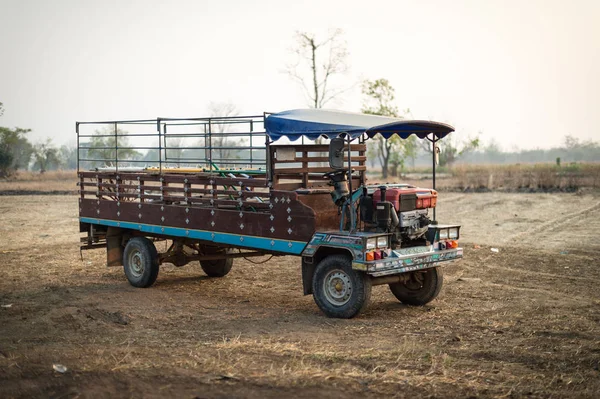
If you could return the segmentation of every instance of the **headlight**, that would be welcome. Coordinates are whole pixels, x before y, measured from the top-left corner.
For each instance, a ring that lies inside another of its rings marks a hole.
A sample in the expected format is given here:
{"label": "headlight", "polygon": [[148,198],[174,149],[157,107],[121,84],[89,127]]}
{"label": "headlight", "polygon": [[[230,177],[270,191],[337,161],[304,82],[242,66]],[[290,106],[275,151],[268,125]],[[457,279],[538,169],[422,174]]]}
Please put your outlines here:
{"label": "headlight", "polygon": [[386,248],[388,245],[388,238],[387,236],[383,236],[381,237],[377,237],[377,248]]}
{"label": "headlight", "polygon": [[439,240],[443,240],[448,239],[448,229],[440,229],[439,232]]}
{"label": "headlight", "polygon": [[367,241],[366,245],[366,249],[368,250],[372,249],[375,249],[377,245],[377,238],[369,238]]}
{"label": "headlight", "polygon": [[458,228],[456,227],[449,229],[448,238],[453,239],[457,239],[458,237]]}

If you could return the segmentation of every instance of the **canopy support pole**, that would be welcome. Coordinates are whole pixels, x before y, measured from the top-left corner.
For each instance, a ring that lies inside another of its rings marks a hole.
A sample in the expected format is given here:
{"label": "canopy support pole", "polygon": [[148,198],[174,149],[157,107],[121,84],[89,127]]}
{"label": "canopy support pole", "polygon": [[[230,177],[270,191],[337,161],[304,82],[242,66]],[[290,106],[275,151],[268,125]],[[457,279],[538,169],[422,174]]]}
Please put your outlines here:
{"label": "canopy support pole", "polygon": [[[434,137],[431,139],[427,138],[428,140],[432,142],[433,147],[432,152],[432,160],[433,180],[432,184],[434,191],[436,188],[436,166],[437,142],[435,133],[431,135]],[[433,221],[435,225],[436,223],[436,209],[434,206],[433,211]]]}
{"label": "canopy support pole", "polygon": [[349,194],[348,201],[350,209],[350,233],[353,233],[356,229],[356,225],[355,208],[354,203],[352,197],[353,190],[352,183],[352,168],[351,147],[351,143],[352,139],[349,133],[347,136],[348,142],[347,146],[348,152],[348,168],[349,190]]}

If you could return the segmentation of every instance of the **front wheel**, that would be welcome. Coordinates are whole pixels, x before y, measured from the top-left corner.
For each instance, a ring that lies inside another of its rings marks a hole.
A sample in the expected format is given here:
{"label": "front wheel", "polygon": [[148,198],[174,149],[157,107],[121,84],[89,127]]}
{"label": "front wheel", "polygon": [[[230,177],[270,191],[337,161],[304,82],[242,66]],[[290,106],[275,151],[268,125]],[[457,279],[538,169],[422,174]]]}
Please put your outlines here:
{"label": "front wheel", "polygon": [[123,263],[126,276],[130,284],[135,287],[144,288],[151,286],[156,280],[158,275],[159,269],[158,253],[152,241],[144,237],[136,237],[129,240],[126,245],[124,251]]}
{"label": "front wheel", "polygon": [[358,271],[352,269],[352,262],[350,257],[342,255],[331,255],[320,261],[315,270],[312,283],[313,293],[313,297],[317,305],[328,317],[339,318],[352,318],[359,314],[362,309],[367,306],[370,299],[371,291],[371,282],[370,277],[362,272]]}
{"label": "front wheel", "polygon": [[443,273],[441,267],[437,267],[426,270],[411,272],[408,280],[403,283],[399,283],[389,284],[390,290],[399,301],[409,305],[422,306],[434,300],[438,295],[442,287],[443,281]]}

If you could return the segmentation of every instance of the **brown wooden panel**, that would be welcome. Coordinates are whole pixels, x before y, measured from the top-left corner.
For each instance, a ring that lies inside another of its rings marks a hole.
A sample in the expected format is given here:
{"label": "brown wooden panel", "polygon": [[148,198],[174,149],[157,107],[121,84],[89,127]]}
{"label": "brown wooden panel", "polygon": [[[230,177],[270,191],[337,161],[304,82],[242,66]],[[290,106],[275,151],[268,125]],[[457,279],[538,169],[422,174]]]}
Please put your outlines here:
{"label": "brown wooden panel", "polygon": [[293,183],[287,182],[289,183],[280,183],[276,184],[276,188],[280,190],[284,190],[291,191],[302,188],[305,188],[305,183],[301,182],[291,182]]}
{"label": "brown wooden panel", "polygon": [[[286,168],[276,169],[273,174],[280,175],[280,173],[325,173],[333,171],[330,167],[313,167],[309,166],[308,168]],[[366,170],[366,166],[360,165],[353,165],[352,168],[356,171],[362,171]]]}
{"label": "brown wooden panel", "polygon": [[[273,187],[279,190],[285,190],[292,191],[303,188],[316,187],[325,188],[329,188],[328,181],[324,179],[318,180],[310,180],[307,185],[304,182],[300,181],[297,175],[295,175],[297,181],[287,181],[278,183]],[[359,187],[361,183],[360,177],[354,177],[353,180],[353,188],[355,189]],[[293,180],[287,178],[284,180]]]}
{"label": "brown wooden panel", "polygon": [[[301,152],[305,151],[310,152],[323,152],[328,153],[329,149],[329,145],[327,144],[291,144],[287,145],[270,145],[271,154],[275,152],[277,148],[294,148],[296,152]],[[351,144],[351,151],[366,151],[366,144]],[[347,147],[344,147],[344,151],[347,152]]]}
{"label": "brown wooden panel", "polygon": [[[159,226],[186,228],[220,232],[232,234],[266,237],[298,241],[308,241],[315,230],[315,211],[298,200],[298,195],[293,192],[273,190],[271,203],[245,202],[243,209],[223,209],[219,207],[220,203],[225,201],[215,200],[213,206],[199,205],[179,205],[149,202],[143,203],[96,199],[80,199],[80,216],[85,217],[96,218],[133,223],[141,223]],[[234,208],[238,201],[229,201]],[[251,205],[255,210],[249,210]]]}
{"label": "brown wooden panel", "polygon": [[[307,162],[321,162],[321,163],[330,161],[328,157],[314,156],[315,157],[307,156],[303,156],[301,157],[297,157],[293,160],[276,160],[276,164],[292,163]],[[366,161],[366,156],[357,155],[352,157],[352,162],[362,162]]]}
{"label": "brown wooden panel", "polygon": [[183,184],[187,183],[192,184],[207,184],[230,185],[234,184],[252,187],[263,187],[267,186],[267,180],[263,178],[249,178],[237,177],[233,178],[220,176],[219,174],[167,174],[159,175],[147,172],[143,173],[133,173],[127,172],[123,173],[107,172],[79,172],[80,178],[101,179],[110,179],[115,180],[118,175],[120,180],[138,180],[150,182],[178,183]]}

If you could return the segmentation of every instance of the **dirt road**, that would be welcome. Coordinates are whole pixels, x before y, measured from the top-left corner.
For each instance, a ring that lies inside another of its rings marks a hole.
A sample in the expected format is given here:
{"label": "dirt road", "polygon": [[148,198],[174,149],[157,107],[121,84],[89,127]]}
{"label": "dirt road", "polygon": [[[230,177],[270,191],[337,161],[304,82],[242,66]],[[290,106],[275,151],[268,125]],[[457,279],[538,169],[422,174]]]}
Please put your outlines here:
{"label": "dirt road", "polygon": [[[299,259],[291,257],[276,258],[261,266],[237,259],[231,273],[223,279],[207,279],[197,265],[180,268],[165,264],[154,287],[136,290],[127,283],[121,268],[105,268],[103,250],[87,251],[81,261],[78,247],[77,196],[0,196],[0,397],[252,397],[373,397],[384,395],[403,397],[598,397],[600,390],[600,249],[600,197],[591,195],[555,194],[448,194],[441,194],[438,220],[463,224],[461,244],[466,250],[464,262],[445,268],[445,285],[439,298],[426,307],[408,307],[397,302],[386,286],[374,287],[371,307],[353,320],[328,319],[321,314],[310,296],[302,296]],[[67,366],[65,374],[53,371],[53,363]]]}

